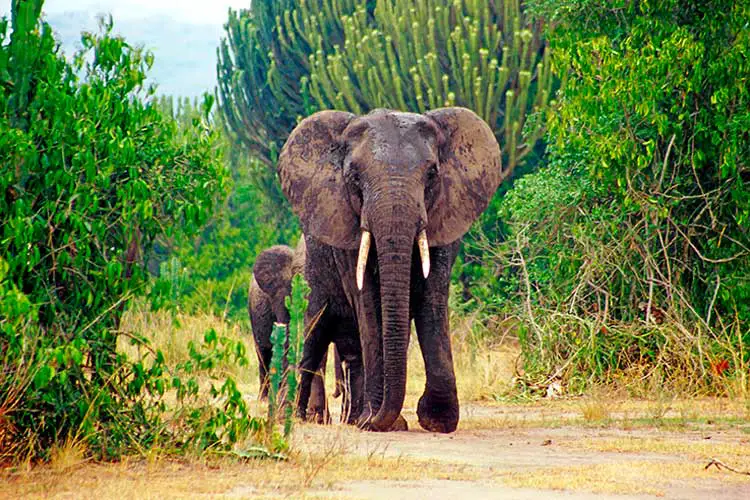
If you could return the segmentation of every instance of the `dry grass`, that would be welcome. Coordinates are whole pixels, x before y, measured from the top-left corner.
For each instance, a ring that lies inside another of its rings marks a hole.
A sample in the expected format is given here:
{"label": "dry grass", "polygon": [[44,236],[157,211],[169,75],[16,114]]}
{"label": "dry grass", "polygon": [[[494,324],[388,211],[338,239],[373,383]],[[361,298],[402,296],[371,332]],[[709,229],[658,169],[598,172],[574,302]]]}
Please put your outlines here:
{"label": "dry grass", "polygon": [[60,444],[54,445],[50,451],[50,458],[48,466],[54,472],[61,473],[77,467],[86,462],[87,450],[85,445],[82,441],[69,438]]}
{"label": "dry grass", "polygon": [[[659,462],[638,460],[613,463],[591,464],[569,467],[558,467],[537,469],[533,471],[513,472],[500,474],[497,479],[504,485],[512,487],[563,490],[584,491],[600,494],[640,494],[664,496],[669,485],[678,482],[711,481],[716,479],[716,473],[704,469],[704,464],[680,461],[672,462]],[[732,475],[721,475],[721,481],[728,483],[750,483],[747,477]]]}
{"label": "dry grass", "polygon": [[125,334],[119,337],[118,350],[125,353],[132,359],[139,359],[149,353],[129,342],[131,334],[143,335],[151,341],[152,347],[162,351],[169,367],[189,359],[189,341],[198,346],[202,345],[204,336],[211,329],[215,330],[219,337],[226,337],[235,341],[240,341],[245,345],[249,366],[241,367],[234,363],[228,362],[219,366],[219,375],[223,374],[231,376],[239,383],[258,382],[258,368],[252,336],[249,331],[245,331],[237,324],[230,323],[217,316],[208,314],[187,315],[179,313],[174,316],[168,311],[151,312],[144,304],[137,304],[124,314],[121,326]]}
{"label": "dry grass", "polygon": [[155,498],[235,497],[282,496],[290,498],[307,497],[308,490],[315,498],[325,497],[327,491],[334,491],[339,483],[363,480],[444,479],[477,479],[478,475],[464,467],[459,467],[434,461],[414,460],[403,458],[385,458],[377,455],[367,456],[348,456],[335,444],[331,449],[297,455],[287,462],[260,460],[239,461],[231,459],[182,461],[161,459],[132,461],[128,460],[114,464],[90,464],[63,472],[47,467],[39,467],[30,472],[0,477],[0,497],[5,498]]}
{"label": "dry grass", "polygon": [[741,468],[745,467],[750,468],[750,439],[743,442],[717,442],[710,439],[695,440],[675,438],[651,437],[629,437],[625,438],[597,439],[583,439],[572,442],[565,445],[572,448],[602,452],[631,453],[649,453],[673,455],[696,461],[707,461],[712,457],[731,460]]}
{"label": "dry grass", "polygon": [[544,399],[522,403],[511,403],[500,401],[462,406],[462,414],[459,426],[460,430],[551,428],[578,426],[588,428],[610,428],[626,430],[656,428],[663,430],[710,429],[714,430],[743,428],[750,432],[750,413],[746,401],[718,398],[654,400],[628,398],[619,393],[598,389],[590,396],[578,398]]}

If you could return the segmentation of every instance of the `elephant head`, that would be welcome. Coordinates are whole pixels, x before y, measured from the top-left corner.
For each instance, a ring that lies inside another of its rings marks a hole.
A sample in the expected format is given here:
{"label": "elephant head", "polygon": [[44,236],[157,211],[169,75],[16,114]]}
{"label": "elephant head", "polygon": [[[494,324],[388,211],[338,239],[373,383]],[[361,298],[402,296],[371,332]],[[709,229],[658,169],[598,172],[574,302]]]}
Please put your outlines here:
{"label": "elephant head", "polygon": [[253,276],[260,290],[272,298],[274,306],[274,313],[278,321],[286,323],[289,321],[288,314],[284,305],[284,298],[291,294],[291,282],[294,275],[303,273],[306,251],[303,235],[294,251],[285,245],[273,246],[259,254],[253,267]]}
{"label": "elephant head", "polygon": [[412,251],[417,245],[425,278],[429,275],[429,246],[443,246],[458,240],[486,207],[505,174],[502,170],[500,148],[489,126],[469,109],[453,107],[438,109],[421,115],[380,109],[359,117],[345,112],[323,111],[304,119],[290,135],[279,157],[278,169],[283,191],[301,220],[305,233],[331,246],[343,249],[359,249],[356,278],[357,285],[361,290],[370,244],[374,241],[380,280],[383,346],[383,405],[371,423],[376,428],[388,428],[402,410],[406,381],[406,359],[409,330],[409,298]]}

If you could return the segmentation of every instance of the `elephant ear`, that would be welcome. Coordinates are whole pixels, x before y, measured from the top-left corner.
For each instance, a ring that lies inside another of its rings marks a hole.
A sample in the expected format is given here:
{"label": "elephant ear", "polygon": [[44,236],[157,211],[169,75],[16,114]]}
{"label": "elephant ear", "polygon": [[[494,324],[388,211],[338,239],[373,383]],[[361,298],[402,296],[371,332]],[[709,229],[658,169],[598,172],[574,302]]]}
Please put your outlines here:
{"label": "elephant ear", "polygon": [[424,113],[436,122],[442,133],[443,138],[439,147],[439,194],[432,207],[429,207],[427,232],[429,244],[433,246],[441,246],[449,244],[461,238],[468,230],[473,222],[488,205],[500,183],[507,173],[502,171],[500,147],[491,129],[482,119],[469,109],[457,107],[447,107]]}
{"label": "elephant ear", "polygon": [[353,249],[358,247],[360,236],[358,215],[351,208],[343,176],[344,147],[340,144],[340,135],[356,115],[337,111],[321,111],[303,120],[293,131],[286,142],[279,157],[278,168],[282,189],[292,206],[293,211],[301,220],[304,232],[326,244],[345,249]]}

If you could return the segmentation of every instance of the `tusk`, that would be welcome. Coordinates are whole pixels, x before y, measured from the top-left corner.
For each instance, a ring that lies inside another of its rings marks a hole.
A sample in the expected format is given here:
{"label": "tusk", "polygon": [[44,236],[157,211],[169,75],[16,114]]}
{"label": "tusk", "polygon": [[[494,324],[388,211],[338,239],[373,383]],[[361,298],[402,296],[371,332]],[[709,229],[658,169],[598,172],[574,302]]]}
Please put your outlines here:
{"label": "tusk", "polygon": [[418,236],[418,244],[422,266],[423,275],[425,279],[428,277],[430,270],[430,264],[429,247],[426,232],[426,230],[422,230]]}
{"label": "tusk", "polygon": [[371,242],[371,233],[366,230],[362,232],[356,271],[356,281],[358,290],[362,291],[364,280],[364,275]]}

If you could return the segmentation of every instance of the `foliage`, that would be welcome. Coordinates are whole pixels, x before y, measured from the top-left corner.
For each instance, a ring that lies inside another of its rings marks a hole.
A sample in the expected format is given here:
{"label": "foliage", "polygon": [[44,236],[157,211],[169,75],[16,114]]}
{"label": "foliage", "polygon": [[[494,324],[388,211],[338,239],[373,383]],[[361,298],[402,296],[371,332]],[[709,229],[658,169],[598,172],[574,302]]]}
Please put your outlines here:
{"label": "foliage", "polygon": [[[203,311],[239,319],[246,319],[247,287],[255,257],[264,249],[279,242],[290,243],[298,230],[296,219],[288,218],[274,209],[276,204],[267,195],[271,190],[265,185],[264,168],[260,163],[244,154],[241,148],[233,147],[226,135],[226,131],[217,113],[212,113],[208,124],[217,135],[224,154],[225,166],[231,173],[231,184],[227,198],[209,219],[199,234],[188,238],[160,241],[151,256],[150,272],[160,276],[159,285],[169,292],[171,303],[191,312]],[[178,122],[178,137],[188,140],[194,121],[202,116],[200,102],[163,96],[159,100],[160,109]]]}
{"label": "foliage", "polygon": [[746,2],[617,2],[541,0],[534,2],[536,12],[550,20],[554,67],[568,78],[554,113],[549,113],[549,167],[518,181],[498,214],[509,223],[510,244],[491,252],[498,283],[519,293],[518,309],[524,318],[523,345],[530,367],[543,373],[609,380],[615,371],[641,368],[672,383],[682,376],[694,384],[721,390],[715,366],[722,366],[721,376],[745,377],[750,329],[750,183],[750,86],[750,38],[746,26],[750,11]]}
{"label": "foliage", "polygon": [[[218,77],[218,92],[222,113],[235,142],[242,144],[251,155],[271,167],[275,164],[275,156],[300,115],[307,115],[313,110],[304,106],[301,98],[300,79],[305,73],[307,54],[300,54],[280,42],[277,25],[283,18],[291,15],[290,10],[297,2],[290,0],[272,2],[253,2],[248,9],[236,11],[230,9],[226,28],[227,38],[222,40],[218,53],[217,71]],[[330,10],[320,11],[321,18],[330,19]]]}
{"label": "foliage", "polygon": [[[142,258],[157,238],[177,238],[198,232],[226,189],[227,175],[221,160],[217,133],[209,127],[211,102],[208,98],[191,124],[180,129],[153,104],[154,89],[142,86],[153,57],[112,34],[112,20],[102,23],[100,34],[83,33],[83,49],[68,60],[60,53],[49,25],[39,21],[41,1],[12,1],[12,21],[0,20],[0,156],[5,167],[0,174],[0,387],[0,436],[4,450],[21,450],[29,457],[43,457],[56,441],[82,442],[92,455],[105,458],[158,445],[180,448],[226,448],[253,430],[240,394],[230,378],[208,391],[221,407],[194,405],[202,395],[197,377],[209,376],[216,359],[232,356],[235,362],[246,363],[244,347],[224,342],[209,331],[203,347],[191,349],[191,361],[175,368],[166,366],[164,356],[135,331],[126,335],[147,354],[133,360],[117,349],[121,315],[131,296],[148,291]],[[180,404],[171,409],[174,420],[165,421],[166,393],[175,390]]]}
{"label": "foliage", "polygon": [[295,36],[303,38],[307,45],[318,49],[309,56],[309,93],[318,108],[346,109],[359,115],[380,107],[422,112],[439,107],[456,105],[470,108],[490,124],[503,145],[505,165],[512,169],[522,157],[529,153],[543,133],[543,127],[524,127],[528,114],[542,111],[548,103],[553,81],[549,66],[549,54],[541,37],[541,23],[530,23],[517,1],[505,2],[501,5],[477,1],[428,1],[412,2],[381,0],[371,13],[362,5],[341,16],[341,44],[326,31],[301,29],[315,22],[316,12],[305,2],[299,6],[299,22],[286,24],[280,31],[292,45]]}
{"label": "foliage", "polygon": [[[526,169],[535,164],[534,157],[544,130],[544,120],[535,117],[546,109],[554,84],[549,64],[549,51],[542,37],[542,22],[532,22],[518,0],[495,2],[440,0],[384,0],[360,3],[347,0],[284,1],[280,2],[253,2],[248,10],[231,11],[226,26],[227,38],[222,41],[217,67],[221,110],[233,139],[266,166],[274,167],[278,151],[299,119],[321,109],[339,109],[361,114],[382,106],[416,113],[450,104],[472,108],[492,126],[503,148],[505,165],[513,168],[524,159],[532,159]],[[266,170],[264,186],[277,211],[289,220],[291,213],[271,169]],[[499,240],[500,228],[494,218],[482,218],[478,231]],[[471,265],[472,256],[464,256],[467,265],[460,268],[466,281],[483,276],[481,269]],[[504,190],[491,202],[495,210]]]}
{"label": "foliage", "polygon": [[217,54],[218,95],[222,116],[233,150],[250,158],[244,160],[252,166],[256,185],[261,187],[271,214],[275,215],[276,228],[281,231],[294,220],[290,207],[282,193],[273,169],[279,149],[294,126],[299,115],[306,115],[315,110],[303,106],[300,100],[300,78],[304,70],[304,65],[297,56],[281,44],[276,34],[276,20],[287,12],[294,2],[287,0],[270,2],[251,2],[249,9],[238,12],[230,9],[226,26],[227,38],[222,40]]}

